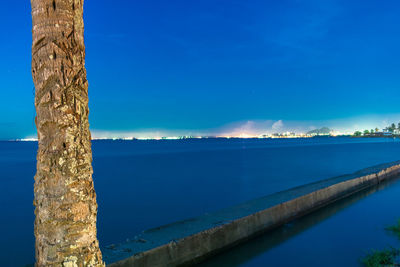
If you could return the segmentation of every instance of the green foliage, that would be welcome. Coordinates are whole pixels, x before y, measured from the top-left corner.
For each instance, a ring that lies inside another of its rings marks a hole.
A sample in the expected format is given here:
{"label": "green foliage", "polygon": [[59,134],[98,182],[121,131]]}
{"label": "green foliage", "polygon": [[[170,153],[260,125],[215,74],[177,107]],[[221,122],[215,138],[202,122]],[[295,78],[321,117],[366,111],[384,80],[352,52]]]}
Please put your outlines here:
{"label": "green foliage", "polygon": [[393,266],[394,266],[396,257],[400,254],[399,250],[392,248],[380,251],[373,251],[366,255],[366,257],[362,259],[363,266],[370,267]]}
{"label": "green foliage", "polygon": [[392,232],[394,234],[400,239],[400,220],[397,221],[399,222],[395,225],[387,227],[386,230]]}
{"label": "green foliage", "polygon": [[[369,130],[365,130],[360,134],[359,135],[360,131],[357,131],[352,135],[358,137],[362,135],[367,136],[374,135],[374,133],[378,133],[379,131],[379,129],[377,128]],[[390,133],[394,134],[395,130],[400,130],[400,122],[396,125],[397,124],[393,123],[389,126],[382,129],[382,131],[386,132],[390,132]],[[397,132],[396,134],[398,134]]]}
{"label": "green foliage", "polygon": [[387,127],[387,128],[389,132],[393,132],[396,128],[396,126],[393,122],[391,125],[392,126]]}
{"label": "green foliage", "polygon": [[[397,263],[396,261],[400,255],[400,249],[391,248],[379,251],[372,251],[365,256],[362,260],[363,265],[367,267],[371,267],[392,266],[399,266],[398,262]],[[399,219],[396,225],[390,226],[385,228],[386,230],[391,232],[397,236],[400,240],[400,219]]]}

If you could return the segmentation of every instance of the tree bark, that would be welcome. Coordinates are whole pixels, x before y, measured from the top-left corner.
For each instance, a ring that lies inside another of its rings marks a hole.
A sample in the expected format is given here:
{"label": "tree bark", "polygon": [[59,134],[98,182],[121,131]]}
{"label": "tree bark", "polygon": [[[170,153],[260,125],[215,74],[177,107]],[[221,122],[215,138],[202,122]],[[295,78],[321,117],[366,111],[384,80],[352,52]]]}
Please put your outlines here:
{"label": "tree bark", "polygon": [[36,122],[39,144],[37,156],[37,170],[34,189],[36,253],[36,266],[66,266],[70,267],[85,266],[104,266],[96,235],[96,226],[97,206],[92,177],[92,165],[91,138],[88,119],[88,83],[86,79],[83,13],[83,0],[31,0],[33,28],[32,63],[32,73],[35,89]]}

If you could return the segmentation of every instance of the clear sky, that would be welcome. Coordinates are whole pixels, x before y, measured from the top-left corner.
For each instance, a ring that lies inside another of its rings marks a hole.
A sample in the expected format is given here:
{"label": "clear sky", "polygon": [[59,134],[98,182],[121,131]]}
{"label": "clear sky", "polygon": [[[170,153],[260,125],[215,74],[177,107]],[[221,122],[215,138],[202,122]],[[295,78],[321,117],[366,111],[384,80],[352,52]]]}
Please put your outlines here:
{"label": "clear sky", "polygon": [[[145,132],[213,133],[241,129],[262,129],[266,131],[288,128],[309,128],[325,126],[350,128],[380,126],[391,120],[400,120],[400,2],[393,0],[378,1],[366,0],[286,0],[272,1],[204,0],[200,1],[176,0],[86,0],[84,14],[90,105],[90,124],[95,134],[112,135],[116,133]],[[2,2],[0,21],[2,28],[0,75],[1,87],[0,92],[0,139],[21,138],[35,135],[34,118],[34,92],[30,69],[31,30],[30,1],[19,0]]]}

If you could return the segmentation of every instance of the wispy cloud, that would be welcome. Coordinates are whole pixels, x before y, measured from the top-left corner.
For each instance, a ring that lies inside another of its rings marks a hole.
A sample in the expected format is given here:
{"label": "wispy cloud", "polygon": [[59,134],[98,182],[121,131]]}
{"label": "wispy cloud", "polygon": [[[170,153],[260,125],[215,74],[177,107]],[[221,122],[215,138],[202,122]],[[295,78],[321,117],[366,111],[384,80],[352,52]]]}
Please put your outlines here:
{"label": "wispy cloud", "polygon": [[287,9],[290,14],[286,14],[289,19],[286,20],[291,22],[277,31],[275,35],[269,36],[265,36],[266,40],[287,48],[292,48],[298,50],[309,52],[315,50],[315,45],[312,44],[324,38],[328,34],[332,24],[334,23],[334,19],[341,13],[341,8],[338,4],[338,1],[332,0],[325,1],[295,1],[297,6],[303,10],[299,13],[297,9]]}
{"label": "wispy cloud", "polygon": [[281,120],[278,121],[274,123],[273,122],[272,128],[273,130],[278,131],[284,127],[283,121]]}

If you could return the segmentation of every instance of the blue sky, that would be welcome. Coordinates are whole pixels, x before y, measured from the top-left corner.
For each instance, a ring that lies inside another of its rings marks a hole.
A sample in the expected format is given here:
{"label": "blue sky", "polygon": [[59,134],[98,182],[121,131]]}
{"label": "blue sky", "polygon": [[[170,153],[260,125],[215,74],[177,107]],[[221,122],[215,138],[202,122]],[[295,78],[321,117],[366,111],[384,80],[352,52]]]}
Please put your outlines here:
{"label": "blue sky", "polygon": [[[90,123],[94,134],[107,135],[154,132],[158,134],[202,134],[235,131],[242,128],[251,131],[267,131],[290,129],[305,130],[326,125],[343,130],[377,126],[382,128],[386,122],[400,121],[400,17],[398,13],[400,2],[361,0],[348,1],[336,0],[226,1],[210,0],[196,1],[180,0],[160,1],[115,0],[111,1],[101,0],[86,0],[84,14],[90,105]],[[29,1],[5,1],[1,12],[0,23],[10,27],[3,27],[3,40],[0,44],[2,55],[0,63],[1,98],[0,113],[0,139],[22,138],[35,135],[34,118],[34,91],[30,70],[31,22]]]}

